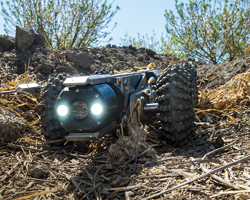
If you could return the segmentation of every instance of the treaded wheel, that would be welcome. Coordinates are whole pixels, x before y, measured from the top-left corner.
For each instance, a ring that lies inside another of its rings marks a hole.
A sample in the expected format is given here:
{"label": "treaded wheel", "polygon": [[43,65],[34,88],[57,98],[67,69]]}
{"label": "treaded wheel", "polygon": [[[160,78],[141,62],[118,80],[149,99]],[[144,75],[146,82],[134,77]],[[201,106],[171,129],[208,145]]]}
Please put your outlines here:
{"label": "treaded wheel", "polygon": [[66,78],[66,74],[64,73],[59,73],[61,74],[56,74],[54,77],[50,78],[47,84],[44,88],[40,97],[40,101],[41,101],[38,106],[36,106],[35,110],[40,116],[40,123],[42,126],[42,134],[44,134],[46,138],[50,140],[54,140],[63,138],[67,134],[66,130],[62,128],[58,120],[57,121],[56,105],[56,101],[59,94],[63,88],[63,83]]}
{"label": "treaded wheel", "polygon": [[190,78],[191,82],[190,80],[191,85],[192,97],[194,105],[198,102],[198,95],[197,80],[197,72],[195,68],[197,66],[193,64],[183,63],[182,62],[181,66],[190,73]]}
{"label": "treaded wheel", "polygon": [[198,98],[197,93],[198,95],[196,80],[196,72],[192,65],[186,63],[182,63],[184,64],[170,65],[164,69],[163,73],[158,77],[155,87],[157,96],[155,101],[159,104],[158,108],[158,112],[157,116],[160,121],[160,130],[164,138],[170,144],[174,146],[182,146],[188,143],[188,142],[193,135],[195,131],[194,124],[194,110],[193,112],[194,103]]}

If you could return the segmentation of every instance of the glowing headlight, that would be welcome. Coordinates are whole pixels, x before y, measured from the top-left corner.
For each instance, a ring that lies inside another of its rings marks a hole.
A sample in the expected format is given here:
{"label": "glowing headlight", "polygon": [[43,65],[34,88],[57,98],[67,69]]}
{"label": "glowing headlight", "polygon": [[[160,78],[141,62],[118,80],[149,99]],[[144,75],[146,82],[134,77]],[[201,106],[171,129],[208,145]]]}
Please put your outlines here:
{"label": "glowing headlight", "polygon": [[95,115],[100,115],[102,113],[103,109],[101,105],[99,104],[94,104],[91,108],[92,113]]}
{"label": "glowing headlight", "polygon": [[64,116],[67,115],[68,111],[68,108],[64,105],[60,105],[59,107],[58,105],[57,112],[60,116]]}

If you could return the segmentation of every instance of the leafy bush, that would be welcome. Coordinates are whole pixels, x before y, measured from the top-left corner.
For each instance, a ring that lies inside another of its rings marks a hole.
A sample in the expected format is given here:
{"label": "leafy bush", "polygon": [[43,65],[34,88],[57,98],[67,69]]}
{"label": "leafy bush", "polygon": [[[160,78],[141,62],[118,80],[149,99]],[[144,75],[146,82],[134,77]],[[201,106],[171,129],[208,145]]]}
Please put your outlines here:
{"label": "leafy bush", "polygon": [[190,0],[188,4],[182,3],[178,4],[178,0],[176,0],[175,5],[178,16],[174,15],[173,11],[166,11],[165,16],[167,21],[166,28],[167,32],[171,37],[171,43],[179,50],[177,53],[184,57],[191,57],[215,64],[225,61],[225,60],[230,61],[244,56],[244,52],[250,40],[250,0],[213,0]]}
{"label": "leafy bush", "polygon": [[146,48],[151,49],[158,53],[169,54],[174,54],[175,51],[174,50],[169,40],[166,40],[162,33],[160,40],[156,37],[156,34],[153,30],[153,35],[149,37],[147,33],[146,36],[141,36],[138,32],[138,36],[136,37],[138,38],[129,36],[127,32],[125,33],[125,37],[123,38],[121,38],[121,42],[120,45],[123,46],[128,46],[132,45],[133,47],[140,48]]}
{"label": "leafy bush", "polygon": [[[112,10],[113,1],[111,4],[107,4],[107,0],[85,0],[87,1],[75,0],[70,1],[64,0],[13,0],[11,1],[1,2],[1,13],[5,20],[4,29],[7,34],[13,34],[16,25],[29,29],[32,28],[38,31],[44,35],[46,39],[46,45],[51,47],[58,48],[80,47],[98,44],[102,38],[106,38],[109,33],[102,31],[110,22],[119,9],[117,6],[115,10]],[[3,6],[7,5],[7,9]]]}

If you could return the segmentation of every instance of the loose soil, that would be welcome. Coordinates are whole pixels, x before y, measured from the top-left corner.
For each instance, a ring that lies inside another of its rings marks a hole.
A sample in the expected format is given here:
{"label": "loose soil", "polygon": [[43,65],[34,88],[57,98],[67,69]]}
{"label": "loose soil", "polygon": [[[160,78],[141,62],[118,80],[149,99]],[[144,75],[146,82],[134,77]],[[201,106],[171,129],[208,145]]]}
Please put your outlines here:
{"label": "loose soil", "polygon": [[[62,145],[46,141],[44,136],[40,135],[41,127],[38,122],[39,117],[34,111],[35,106],[39,103],[39,93],[33,94],[19,94],[16,98],[14,94],[1,95],[1,109],[15,111],[27,121],[27,127],[19,134],[23,136],[8,142],[1,138],[0,147],[0,199],[56,199],[111,199],[115,200],[158,199],[249,199],[250,189],[250,168],[249,159],[250,153],[249,120],[250,116],[249,91],[250,86],[248,81],[244,104],[236,104],[232,110],[225,109],[224,113],[211,113],[218,116],[214,118],[198,114],[200,121],[196,120],[196,133],[187,146],[179,148],[173,147],[160,139],[154,124],[154,119],[142,129],[137,130],[138,134],[143,134],[128,145],[129,137],[126,131],[123,136],[111,134],[90,143],[66,143],[64,140]],[[19,51],[15,49],[0,52],[1,90],[13,89],[17,83],[22,83],[26,81],[38,83],[44,85],[50,76],[56,73],[64,72],[74,75],[90,75],[99,69],[110,71],[113,64],[118,61],[126,61],[134,66],[141,67],[154,63],[157,68],[162,70],[170,64],[185,62],[191,62],[197,66],[199,91],[201,95],[204,91],[209,91],[225,84],[238,74],[249,72],[249,63],[243,59],[218,65],[210,65],[190,59],[184,60],[168,55],[157,54],[149,49],[136,49],[132,47],[110,47],[53,50],[37,45],[28,50]],[[84,53],[91,56],[91,66],[78,66],[67,56],[69,52]],[[196,111],[202,110],[204,105],[197,103]],[[118,142],[122,147],[119,151],[114,149]],[[212,104],[208,101],[205,105],[208,110]],[[121,65],[119,70],[125,70],[127,66]],[[228,118],[225,114],[233,116],[235,120]],[[140,149],[135,143],[141,144]],[[136,149],[136,153],[130,152]]]}

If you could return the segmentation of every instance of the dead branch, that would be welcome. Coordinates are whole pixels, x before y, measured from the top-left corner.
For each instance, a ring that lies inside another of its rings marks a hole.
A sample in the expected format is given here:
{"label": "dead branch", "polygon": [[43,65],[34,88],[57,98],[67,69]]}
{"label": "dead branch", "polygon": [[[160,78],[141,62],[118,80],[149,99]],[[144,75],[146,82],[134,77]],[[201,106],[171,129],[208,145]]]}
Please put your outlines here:
{"label": "dead branch", "polygon": [[155,194],[143,199],[144,200],[148,200],[156,197],[171,191],[179,188],[183,186],[191,183],[198,180],[206,177],[210,175],[223,170],[229,167],[237,164],[246,160],[250,159],[250,156],[248,156],[246,157],[241,159],[228,164],[216,169],[202,175],[196,178],[189,181],[183,183],[167,190],[163,190],[162,192]]}
{"label": "dead branch", "polygon": [[[14,172],[15,169],[16,171],[16,169],[20,163],[20,161],[17,163],[16,164],[9,172],[5,172],[0,168],[2,172],[6,174],[6,176],[1,179],[1,182],[5,181],[7,177],[8,176],[14,178],[16,177],[12,177],[10,174]],[[18,179],[18,178],[17,177],[17,179]]]}
{"label": "dead branch", "polygon": [[8,142],[7,146],[18,150],[23,150],[21,149],[32,151],[40,151],[40,152],[45,150],[41,149],[38,149],[29,147],[25,147],[17,145],[16,145],[9,143]]}
{"label": "dead branch", "polygon": [[137,159],[139,157],[143,155],[149,151],[153,149],[151,148],[149,148],[140,154],[132,158],[123,164],[121,167],[124,167],[130,162]]}
{"label": "dead branch", "polygon": [[227,145],[216,149],[204,155],[202,159],[203,160],[208,156],[213,154],[217,152],[218,151],[224,150],[225,149],[229,147],[238,141],[239,140],[235,140],[235,141]]}
{"label": "dead branch", "polygon": [[176,174],[169,174],[167,175],[158,175],[144,176],[140,176],[137,178],[141,179],[145,179],[156,178],[172,177],[179,176]]}
{"label": "dead branch", "polygon": [[4,174],[6,174],[5,178],[4,176],[1,181],[3,180],[4,181],[8,176],[15,179],[22,180],[23,180],[23,179],[16,177],[13,176],[6,172],[1,168],[0,169]]}
{"label": "dead branch", "polygon": [[97,188],[102,184],[100,183],[98,184],[94,187],[82,197],[81,198],[80,200],[83,200],[84,199]]}
{"label": "dead branch", "polygon": [[211,198],[213,198],[221,195],[234,194],[249,193],[250,193],[250,190],[240,190],[236,191],[230,191],[222,192],[218,194],[211,196]]}
{"label": "dead branch", "polygon": [[56,192],[59,190],[59,187],[48,191],[47,191],[34,194],[23,197],[17,198],[13,200],[23,200],[35,197],[40,196],[42,195],[51,193]]}
{"label": "dead branch", "polygon": [[200,159],[198,160],[196,160],[184,162],[178,162],[165,165],[166,167],[169,166],[179,165],[194,164],[205,163],[209,162],[220,163],[219,159],[208,159],[204,160]]}
{"label": "dead branch", "polygon": [[228,181],[227,181],[224,179],[214,174],[210,176],[221,184],[225,186],[233,188],[239,190],[240,189],[239,186],[233,184]]}

